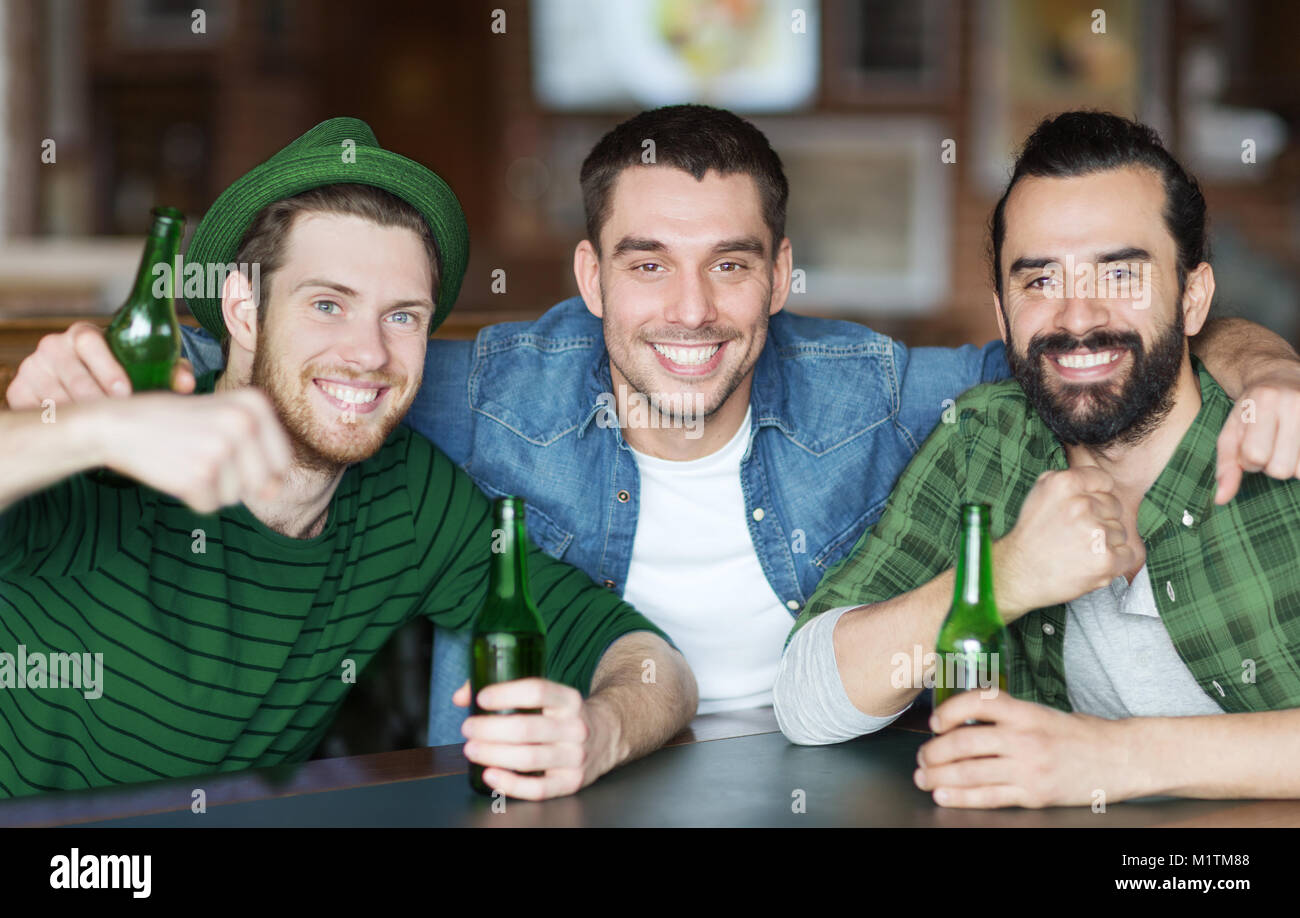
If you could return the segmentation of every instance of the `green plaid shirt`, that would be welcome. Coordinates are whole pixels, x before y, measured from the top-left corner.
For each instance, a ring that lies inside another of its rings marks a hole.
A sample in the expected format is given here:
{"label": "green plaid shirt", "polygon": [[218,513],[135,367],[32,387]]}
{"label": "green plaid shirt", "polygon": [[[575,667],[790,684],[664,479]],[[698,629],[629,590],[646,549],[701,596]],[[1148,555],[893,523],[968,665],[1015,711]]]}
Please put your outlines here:
{"label": "green plaid shirt", "polygon": [[[1194,357],[1203,404],[1172,458],[1143,499],[1138,514],[1138,531],[1146,546],[1148,571],[1160,617],[1177,651],[1202,689],[1228,713],[1300,707],[1300,480],[1277,481],[1260,474],[1247,474],[1236,497],[1225,506],[1214,506],[1217,437],[1232,407],[1230,399]],[[1062,445],[1030,405],[1015,379],[973,388],[957,402],[951,423],[940,423],[904,471],[879,521],[864,535],[847,558],[828,572],[793,628],[831,608],[885,601],[923,585],[955,564],[959,538],[958,505],[964,502],[990,503],[993,539],[1011,530],[1024,500],[1042,471],[1068,468]],[[1059,605],[1032,611],[1008,626],[1009,686],[1014,696],[1069,711],[1063,658],[1066,606]]]}

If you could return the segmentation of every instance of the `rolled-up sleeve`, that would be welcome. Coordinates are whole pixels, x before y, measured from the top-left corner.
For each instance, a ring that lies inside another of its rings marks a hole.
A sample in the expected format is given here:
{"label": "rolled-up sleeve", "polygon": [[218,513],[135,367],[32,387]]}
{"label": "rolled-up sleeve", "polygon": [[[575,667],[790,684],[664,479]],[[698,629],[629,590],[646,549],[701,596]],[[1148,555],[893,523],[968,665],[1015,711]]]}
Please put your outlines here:
{"label": "rolled-up sleeve", "polygon": [[833,645],[833,633],[840,616],[854,607],[842,606],[818,615],[793,635],[785,651],[774,686],[774,709],[780,729],[791,742],[803,745],[821,745],[841,742],[877,731],[889,725],[910,707],[910,703],[892,716],[875,716],[863,713],[855,707],[848,697],[839,673]]}

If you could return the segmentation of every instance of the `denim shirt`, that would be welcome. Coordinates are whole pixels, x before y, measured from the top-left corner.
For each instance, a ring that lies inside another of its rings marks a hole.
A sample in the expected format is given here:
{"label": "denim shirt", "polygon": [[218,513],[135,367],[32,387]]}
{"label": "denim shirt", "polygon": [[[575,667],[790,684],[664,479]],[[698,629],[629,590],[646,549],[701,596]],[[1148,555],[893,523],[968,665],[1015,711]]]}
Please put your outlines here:
{"label": "denim shirt", "polygon": [[[969,387],[1009,376],[1002,342],[956,348],[911,348],[853,322],[806,317],[783,311],[771,317],[767,340],[755,366],[750,401],[753,424],[740,467],[747,525],[765,577],[794,620],[826,571],[844,557],[881,512],[897,477],[958,395]],[[528,535],[541,549],[584,570],[594,581],[621,592],[627,579],[639,512],[638,471],[634,456],[607,409],[612,383],[601,323],[577,296],[554,306],[535,321],[499,324],[482,329],[473,342],[429,340],[423,384],[404,422],[445,451],[491,497],[512,494],[525,498]],[[463,710],[450,706],[450,694],[469,674],[465,641],[440,632],[435,639],[429,744],[459,742]],[[186,329],[186,351],[199,373],[220,363],[207,334]]]}

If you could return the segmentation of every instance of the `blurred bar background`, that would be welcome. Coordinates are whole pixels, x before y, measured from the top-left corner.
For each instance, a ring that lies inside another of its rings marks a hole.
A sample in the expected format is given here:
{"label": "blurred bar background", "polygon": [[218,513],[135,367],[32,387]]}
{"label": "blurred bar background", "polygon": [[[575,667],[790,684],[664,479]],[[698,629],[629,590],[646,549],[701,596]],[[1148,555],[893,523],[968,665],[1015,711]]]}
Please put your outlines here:
{"label": "blurred bar background", "polygon": [[[788,230],[802,282],[788,309],[861,321],[915,345],[980,343],[996,335],[986,254],[986,223],[1017,146],[1039,118],[1067,108],[1096,107],[1138,117],[1159,128],[1171,148],[1202,181],[1210,204],[1219,313],[1247,315],[1296,342],[1300,321],[1300,4],[1282,0],[1004,0],[497,0],[485,3],[414,0],[135,0],[0,0],[0,391],[40,336],[82,316],[106,319],[126,293],[153,204],[180,206],[193,228],[225,185],[317,122],[339,114],[364,118],[385,146],[430,166],[453,186],[468,214],[473,253],[459,305],[440,335],[469,338],[485,323],[533,317],[574,292],[571,252],[584,233],[577,169],[602,132],[639,109],[688,100],[734,108],[759,123],[785,161],[792,186]],[[396,674],[321,749],[335,755],[418,743],[427,668],[426,641],[395,641],[375,669]],[[505,291],[493,292],[497,271],[504,271]]]}

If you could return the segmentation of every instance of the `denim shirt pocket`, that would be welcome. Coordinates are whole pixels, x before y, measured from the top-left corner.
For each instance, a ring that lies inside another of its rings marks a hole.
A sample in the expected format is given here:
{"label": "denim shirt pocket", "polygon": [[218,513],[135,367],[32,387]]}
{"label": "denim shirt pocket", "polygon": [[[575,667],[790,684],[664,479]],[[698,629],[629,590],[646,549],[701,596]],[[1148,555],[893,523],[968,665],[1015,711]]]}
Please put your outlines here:
{"label": "denim shirt pocket", "polygon": [[[530,541],[551,557],[560,560],[571,544],[574,536],[530,502],[525,499],[525,525]],[[508,496],[512,496],[491,485],[470,471],[469,474],[479,488],[491,499]]]}
{"label": "denim shirt pocket", "polygon": [[827,571],[846,556],[869,526],[877,520],[883,511],[888,499],[887,495],[864,512],[847,527],[832,537],[819,553],[813,556],[812,563],[824,576]]}

